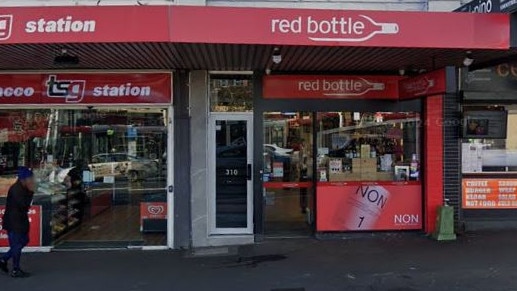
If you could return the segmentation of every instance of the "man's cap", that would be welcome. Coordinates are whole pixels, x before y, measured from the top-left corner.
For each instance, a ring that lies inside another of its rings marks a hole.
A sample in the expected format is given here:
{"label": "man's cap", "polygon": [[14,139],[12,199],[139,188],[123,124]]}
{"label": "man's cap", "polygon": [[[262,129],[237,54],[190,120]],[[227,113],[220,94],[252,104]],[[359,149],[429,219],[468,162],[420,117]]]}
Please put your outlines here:
{"label": "man's cap", "polygon": [[32,177],[34,175],[31,169],[30,169],[26,167],[19,167],[18,170],[18,178],[20,179],[24,179]]}

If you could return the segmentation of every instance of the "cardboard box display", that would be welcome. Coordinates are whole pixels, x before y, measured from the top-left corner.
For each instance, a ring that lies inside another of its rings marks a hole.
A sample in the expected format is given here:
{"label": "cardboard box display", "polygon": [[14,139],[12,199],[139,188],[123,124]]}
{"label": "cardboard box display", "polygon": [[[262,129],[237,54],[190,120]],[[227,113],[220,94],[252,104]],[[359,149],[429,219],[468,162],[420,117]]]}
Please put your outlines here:
{"label": "cardboard box display", "polygon": [[394,177],[392,172],[378,172],[377,175],[377,180],[380,181],[393,181]]}
{"label": "cardboard box display", "polygon": [[352,159],[352,172],[358,173],[359,171],[360,173],[361,167],[361,159],[357,158],[353,158],[355,159]]}
{"label": "cardboard box display", "polygon": [[362,167],[377,167],[377,158],[363,158],[360,160],[361,166]]}
{"label": "cardboard box display", "polygon": [[343,159],[339,158],[330,158],[328,164],[329,173],[331,174],[334,173],[342,173],[343,171]]}
{"label": "cardboard box display", "polygon": [[355,181],[360,181],[361,177],[361,175],[354,173],[346,172],[344,173],[333,173],[329,174],[329,181],[332,182],[336,182]]}
{"label": "cardboard box display", "polygon": [[361,179],[364,181],[377,181],[377,174],[375,173],[361,173]]}
{"label": "cardboard box display", "polygon": [[360,152],[361,159],[362,158],[366,158],[370,157],[370,153],[371,149],[370,145],[366,144],[367,145],[361,145]]}

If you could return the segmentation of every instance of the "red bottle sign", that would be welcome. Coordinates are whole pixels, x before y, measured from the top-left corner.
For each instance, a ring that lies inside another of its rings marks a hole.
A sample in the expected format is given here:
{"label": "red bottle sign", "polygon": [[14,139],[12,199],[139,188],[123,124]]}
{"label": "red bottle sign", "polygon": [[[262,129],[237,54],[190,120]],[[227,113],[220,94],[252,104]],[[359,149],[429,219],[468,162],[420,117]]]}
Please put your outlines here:
{"label": "red bottle sign", "polygon": [[304,99],[313,98],[358,99],[398,99],[398,81],[401,77],[393,76],[318,76],[296,75],[279,75],[277,76],[268,76],[264,77],[264,82],[263,95],[265,99],[300,98]]}

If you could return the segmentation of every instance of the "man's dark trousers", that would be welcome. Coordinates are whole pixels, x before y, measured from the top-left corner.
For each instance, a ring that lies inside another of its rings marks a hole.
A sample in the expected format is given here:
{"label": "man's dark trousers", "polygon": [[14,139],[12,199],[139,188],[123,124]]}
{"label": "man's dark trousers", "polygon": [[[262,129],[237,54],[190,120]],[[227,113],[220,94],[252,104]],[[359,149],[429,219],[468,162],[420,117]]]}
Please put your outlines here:
{"label": "man's dark trousers", "polygon": [[11,257],[13,260],[13,270],[20,270],[20,262],[22,250],[29,242],[29,237],[27,233],[21,233],[9,232],[8,235],[10,248],[8,252],[1,259],[7,262]]}

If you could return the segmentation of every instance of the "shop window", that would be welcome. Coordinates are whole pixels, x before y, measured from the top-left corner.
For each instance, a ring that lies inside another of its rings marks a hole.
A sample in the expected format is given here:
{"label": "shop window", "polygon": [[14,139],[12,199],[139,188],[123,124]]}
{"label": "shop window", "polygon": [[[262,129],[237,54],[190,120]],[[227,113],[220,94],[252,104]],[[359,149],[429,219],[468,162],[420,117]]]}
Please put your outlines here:
{"label": "shop window", "polygon": [[253,107],[253,96],[252,75],[229,75],[211,74],[209,83],[210,107],[212,112],[245,112],[252,111]]}
{"label": "shop window", "polygon": [[471,173],[494,173],[517,172],[517,131],[511,126],[517,123],[517,105],[511,105],[501,106],[495,105],[489,106],[464,106],[463,111],[463,117],[461,121],[462,143],[462,172],[466,174]]}
{"label": "shop window", "polygon": [[300,234],[309,233],[314,225],[320,232],[335,231],[422,229],[422,192],[420,170],[420,114],[415,112],[357,112],[342,111],[338,112],[264,112],[263,178],[264,196],[264,226],[266,235],[274,235],[283,231],[294,231]]}
{"label": "shop window", "polygon": [[370,181],[416,181],[420,179],[419,170],[420,143],[419,124],[420,118],[418,113],[410,112],[327,112],[318,114],[317,151],[318,155],[317,164],[318,181],[323,182]]}
{"label": "shop window", "polygon": [[43,240],[38,245],[48,245],[52,243],[111,241],[122,243],[144,245],[163,245],[166,241],[167,194],[165,190],[167,182],[166,159],[167,142],[166,111],[159,109],[138,109],[113,110],[103,109],[82,110],[52,109],[0,110],[0,209],[3,205],[9,188],[16,180],[16,173],[19,166],[26,166],[33,169],[38,185],[34,202],[43,212],[41,227],[38,231]]}

